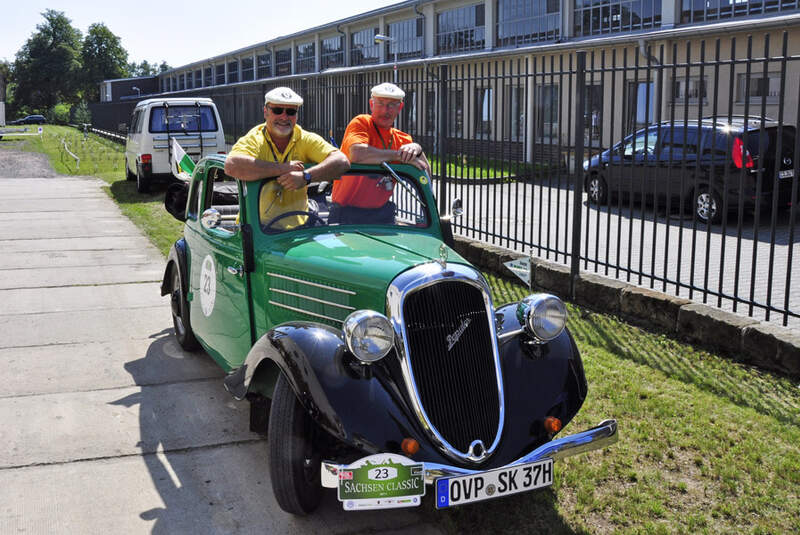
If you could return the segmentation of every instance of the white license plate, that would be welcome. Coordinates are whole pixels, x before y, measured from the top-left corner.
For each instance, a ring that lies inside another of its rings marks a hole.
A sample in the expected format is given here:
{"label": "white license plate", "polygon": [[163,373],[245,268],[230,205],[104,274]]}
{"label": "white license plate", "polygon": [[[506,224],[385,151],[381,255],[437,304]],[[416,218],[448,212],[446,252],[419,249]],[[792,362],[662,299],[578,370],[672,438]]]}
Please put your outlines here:
{"label": "white license plate", "polygon": [[448,478],[441,478],[436,480],[436,508],[445,508],[509,495],[549,486],[553,484],[553,460],[548,458],[537,462],[519,465],[463,476]]}
{"label": "white license plate", "polygon": [[794,176],[794,170],[791,169],[787,170],[779,171],[778,175],[779,179],[788,178],[790,178]]}

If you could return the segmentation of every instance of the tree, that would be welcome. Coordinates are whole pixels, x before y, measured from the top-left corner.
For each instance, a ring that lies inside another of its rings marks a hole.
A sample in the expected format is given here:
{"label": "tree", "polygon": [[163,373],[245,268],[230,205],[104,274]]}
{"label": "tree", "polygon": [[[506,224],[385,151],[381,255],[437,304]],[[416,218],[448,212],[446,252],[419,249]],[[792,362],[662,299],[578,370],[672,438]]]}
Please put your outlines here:
{"label": "tree", "polygon": [[127,52],[121,45],[120,38],[113,33],[102,22],[90,25],[81,49],[81,56],[83,67],[82,74],[83,96],[86,100],[99,100],[99,84],[104,80],[128,77]]}
{"label": "tree", "polygon": [[81,32],[72,26],[70,20],[61,12],[50,9],[41,14],[45,20],[37,29],[17,53],[13,68],[12,77],[15,83],[14,92],[14,103],[20,108],[27,107],[31,109],[48,110],[60,102],[77,102],[80,87],[81,51]]}
{"label": "tree", "polygon": [[150,63],[146,60],[144,60],[138,64],[134,61],[129,63],[128,66],[129,76],[134,77],[148,76],[152,76],[157,75],[159,71],[158,67],[156,63]]}

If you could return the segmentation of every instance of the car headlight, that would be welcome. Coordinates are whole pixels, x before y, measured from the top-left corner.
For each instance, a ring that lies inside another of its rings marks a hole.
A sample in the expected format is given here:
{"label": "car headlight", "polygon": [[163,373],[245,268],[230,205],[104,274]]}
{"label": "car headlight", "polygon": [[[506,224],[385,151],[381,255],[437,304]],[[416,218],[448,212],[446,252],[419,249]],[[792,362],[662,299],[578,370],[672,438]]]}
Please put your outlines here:
{"label": "car headlight", "polygon": [[352,313],[345,319],[343,327],[345,340],[349,350],[363,363],[370,363],[380,360],[392,349],[394,342],[394,331],[390,322],[384,315],[372,310],[360,310]]}
{"label": "car headlight", "polygon": [[533,294],[523,299],[517,306],[517,317],[520,323],[524,325],[526,331],[529,335],[542,342],[550,341],[560,335],[566,325],[567,313],[565,305],[558,297],[548,294]]}

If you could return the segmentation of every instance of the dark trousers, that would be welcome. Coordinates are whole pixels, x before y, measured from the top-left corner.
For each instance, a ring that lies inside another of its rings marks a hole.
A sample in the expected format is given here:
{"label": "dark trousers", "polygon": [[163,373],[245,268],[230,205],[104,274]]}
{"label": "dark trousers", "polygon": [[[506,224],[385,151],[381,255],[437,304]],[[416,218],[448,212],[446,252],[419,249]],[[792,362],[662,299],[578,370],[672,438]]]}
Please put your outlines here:
{"label": "dark trousers", "polygon": [[330,207],[328,222],[330,224],[378,224],[393,225],[395,221],[395,213],[396,207],[394,203],[390,201],[380,207],[372,209],[340,205],[336,203],[332,203]]}

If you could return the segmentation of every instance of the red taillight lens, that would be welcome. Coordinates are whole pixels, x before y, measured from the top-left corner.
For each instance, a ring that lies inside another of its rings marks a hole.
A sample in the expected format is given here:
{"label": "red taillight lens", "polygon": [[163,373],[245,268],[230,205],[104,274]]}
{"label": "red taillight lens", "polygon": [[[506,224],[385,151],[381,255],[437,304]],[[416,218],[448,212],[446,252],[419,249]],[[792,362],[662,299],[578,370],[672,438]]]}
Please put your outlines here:
{"label": "red taillight lens", "polygon": [[227,153],[223,151],[219,151],[218,154],[219,154],[223,155]]}
{"label": "red taillight lens", "polygon": [[737,168],[741,169],[743,165],[747,168],[752,168],[754,164],[749,151],[744,148],[744,144],[740,138],[735,138],[734,141],[732,151],[732,159]]}
{"label": "red taillight lens", "polygon": [[152,158],[151,154],[142,154],[141,157],[141,163],[146,164],[148,164],[152,162]]}

